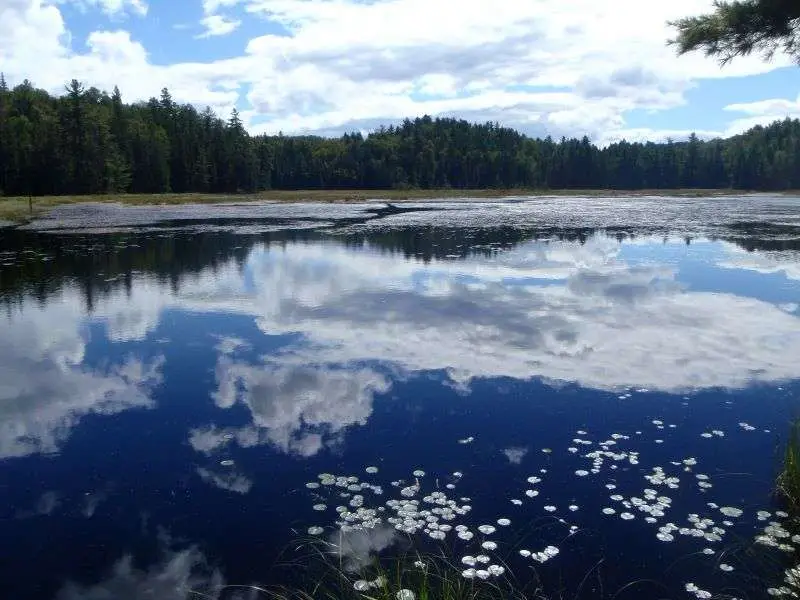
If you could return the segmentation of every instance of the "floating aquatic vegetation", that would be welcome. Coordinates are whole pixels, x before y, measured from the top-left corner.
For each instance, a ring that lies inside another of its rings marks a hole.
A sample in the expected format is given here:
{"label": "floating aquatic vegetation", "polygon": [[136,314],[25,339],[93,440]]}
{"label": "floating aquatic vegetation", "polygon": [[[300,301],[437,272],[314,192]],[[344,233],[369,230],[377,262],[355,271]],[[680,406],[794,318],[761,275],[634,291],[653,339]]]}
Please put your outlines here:
{"label": "floating aquatic vegetation", "polygon": [[532,552],[530,556],[532,559],[540,563],[543,563],[558,555],[560,551],[557,547],[553,546],[547,546],[543,551],[539,552]]}
{"label": "floating aquatic vegetation", "polygon": [[694,594],[696,598],[703,600],[707,599],[712,598],[712,593],[701,589],[693,583],[690,582],[685,584],[685,590],[690,593]]}
{"label": "floating aquatic vegetation", "polygon": [[[602,509],[603,515],[618,515],[621,520],[642,522],[656,530],[656,538],[661,542],[674,542],[680,535],[682,543],[700,543],[704,545],[722,541],[733,522],[726,520],[717,525],[713,518],[702,514],[705,506],[731,518],[743,517],[742,509],[700,500],[702,510],[688,515],[687,522],[675,518],[676,523],[664,523],[666,514],[672,510],[672,499],[663,494],[667,489],[683,488],[680,503],[688,492],[696,498],[712,489],[711,477],[704,473],[692,473],[699,461],[695,458],[675,458],[670,467],[653,466],[635,468],[647,456],[628,448],[629,436],[622,432],[612,434],[604,441],[575,438],[572,446],[557,445],[570,461],[589,461],[585,468],[565,467],[579,477],[606,472],[598,478],[589,478],[611,492],[619,488],[623,493],[614,493],[609,498],[617,504]],[[373,527],[386,522],[402,533],[419,535],[422,539],[445,541],[449,535],[458,539],[463,552],[479,550],[487,553],[463,557],[463,578],[484,580],[501,575],[507,570],[488,555],[498,550],[501,540],[483,538],[498,532],[494,525],[457,522],[471,509],[469,498],[449,499],[444,490],[454,489],[456,481],[464,475],[460,472],[452,473],[453,478],[447,484],[419,469],[412,472],[413,477],[394,482],[400,497],[373,508],[369,508],[369,500],[379,487],[352,478],[323,474],[307,488],[314,490],[327,486],[335,486],[334,494],[345,491],[348,495],[347,506],[337,507],[337,525],[344,531]],[[756,542],[789,552],[794,550],[790,534],[776,522],[769,522]],[[516,491],[509,501],[519,509],[525,520],[526,509],[520,493],[531,499],[541,496],[537,485],[544,482],[541,475],[532,475],[526,479],[531,488]],[[518,549],[519,557],[541,563],[548,561],[559,553],[557,546],[548,546],[541,551]],[[711,598],[710,593],[692,584],[686,590],[699,598]],[[716,550],[701,545],[694,550],[705,556],[715,556]],[[758,511],[753,518],[763,522],[771,518],[769,511]],[[497,527],[511,527],[511,518],[496,518]],[[628,487],[632,477],[645,479],[647,485],[640,482],[634,490]],[[578,526],[557,518],[572,534],[579,530]],[[676,427],[655,419],[653,424],[660,429]],[[717,565],[722,572],[729,572],[734,569],[725,562]],[[549,513],[557,513],[556,505],[548,504],[542,508]],[[721,429],[708,432],[710,437],[725,437]],[[571,513],[580,510],[576,503],[567,507]],[[698,485],[681,486],[682,479]],[[578,449],[589,446],[585,455]],[[682,471],[690,472],[690,476],[678,474]],[[557,502],[563,495],[551,498]],[[542,495],[550,491],[542,488]]]}
{"label": "floating aquatic vegetation", "polygon": [[505,572],[505,568],[501,566],[497,565],[489,565],[489,567],[487,567],[488,572],[493,576],[500,576],[504,574]]}

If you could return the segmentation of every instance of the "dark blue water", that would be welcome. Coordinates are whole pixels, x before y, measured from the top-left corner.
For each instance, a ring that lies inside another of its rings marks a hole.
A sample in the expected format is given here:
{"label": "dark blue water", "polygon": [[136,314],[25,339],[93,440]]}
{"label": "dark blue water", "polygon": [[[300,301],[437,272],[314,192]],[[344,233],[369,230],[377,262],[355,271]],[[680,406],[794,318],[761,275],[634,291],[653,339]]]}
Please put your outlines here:
{"label": "dark blue water", "polygon": [[[437,490],[473,510],[448,523],[466,525],[476,536],[467,543],[450,530],[442,541],[396,532],[387,508],[365,542],[344,557],[358,564],[367,550],[443,549],[462,569],[461,556],[486,553],[522,586],[537,576],[546,595],[585,598],[687,597],[686,582],[728,596],[763,598],[792,555],[752,544],[766,524],[755,512],[780,510],[772,493],[788,426],[800,411],[800,238],[767,239],[740,230],[687,240],[680,230],[658,235],[478,224],[465,228],[388,221],[381,227],[351,222],[301,229],[275,226],[271,232],[163,228],[83,234],[0,231],[0,577],[4,599],[136,598],[155,588],[161,598],[184,598],[188,588],[211,590],[223,582],[270,585],[284,581],[277,557],[312,526],[324,527],[323,538],[338,530],[336,508],[363,494],[365,506],[382,507],[415,481],[413,470],[425,470],[416,499]],[[726,531],[715,541],[676,532],[668,543],[655,537],[665,523],[691,528],[689,514],[710,518]],[[357,477],[383,489],[342,498],[337,486],[305,487],[322,473]],[[647,488],[671,500],[654,524],[630,500],[645,497]],[[561,552],[543,565],[521,556],[519,550],[537,552],[552,544]],[[655,466],[680,479],[676,489],[646,481]],[[744,512],[724,526],[720,506],[738,507]],[[602,465],[585,456],[610,439]],[[498,531],[485,537],[476,528],[491,523]],[[495,540],[497,550],[480,550],[484,539]]]}

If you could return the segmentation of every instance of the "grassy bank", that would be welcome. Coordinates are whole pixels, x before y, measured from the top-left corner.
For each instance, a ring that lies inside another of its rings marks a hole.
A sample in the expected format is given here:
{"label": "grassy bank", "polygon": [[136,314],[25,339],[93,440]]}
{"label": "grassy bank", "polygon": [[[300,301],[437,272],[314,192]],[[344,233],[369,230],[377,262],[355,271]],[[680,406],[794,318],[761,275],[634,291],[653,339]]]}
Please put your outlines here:
{"label": "grassy bank", "polygon": [[660,195],[678,197],[705,197],[744,193],[740,191],[699,189],[657,190],[549,190],[503,189],[464,190],[448,189],[424,190],[280,190],[266,191],[255,194],[202,194],[196,193],[174,194],[130,194],[75,196],[52,196],[34,197],[29,201],[29,197],[0,197],[0,220],[23,221],[61,205],[90,202],[114,202],[135,205],[168,205],[198,203],[244,202],[261,201],[286,202],[360,202],[372,200],[386,200],[395,202],[450,198],[470,198],[481,199],[514,196],[574,196],[633,197],[649,195]]}

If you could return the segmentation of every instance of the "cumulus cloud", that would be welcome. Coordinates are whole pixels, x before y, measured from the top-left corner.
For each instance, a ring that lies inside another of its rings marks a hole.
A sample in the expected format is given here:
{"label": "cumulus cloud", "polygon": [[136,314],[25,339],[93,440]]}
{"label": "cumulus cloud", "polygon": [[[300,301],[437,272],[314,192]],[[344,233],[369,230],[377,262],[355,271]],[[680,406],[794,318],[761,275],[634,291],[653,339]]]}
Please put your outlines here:
{"label": "cumulus cloud", "polygon": [[53,302],[43,307],[30,305],[23,312],[12,316],[4,322],[3,343],[0,347],[0,457],[4,458],[57,452],[62,442],[68,438],[73,427],[87,414],[115,414],[131,408],[151,408],[150,390],[161,382],[162,357],[146,363],[135,357],[129,357],[122,362],[101,368],[87,366],[84,362],[86,341],[81,333],[82,319],[79,300],[75,298],[73,302]]}
{"label": "cumulus cloud", "polygon": [[253,422],[246,427],[221,430],[212,427],[190,431],[190,443],[196,450],[208,454],[231,440],[244,447],[268,444],[282,451],[302,456],[312,456],[324,447],[326,441],[334,444],[346,429],[355,425],[365,425],[371,414],[374,395],[387,392],[391,387],[387,377],[368,369],[349,370],[329,368],[322,366],[272,364],[272,360],[256,364],[232,360],[222,355],[216,369],[218,387],[213,395],[218,407],[229,408],[241,402],[249,409]]}
{"label": "cumulus cloud", "polygon": [[[566,262],[570,247],[552,244],[562,253],[563,269],[572,268],[565,286],[514,285],[488,277],[480,287],[470,286],[451,276],[448,296],[407,292],[402,277],[375,293],[368,288],[336,299],[312,311],[287,297],[282,314],[272,316],[271,331],[278,327],[276,320],[291,330],[303,329],[314,343],[295,352],[295,361],[352,360],[367,357],[398,363],[409,370],[452,367],[473,377],[507,376],[521,378],[536,376],[611,390],[629,384],[669,391],[715,386],[740,387],[752,380],[775,380],[797,376],[794,353],[800,350],[800,322],[777,307],[751,298],[682,290],[669,270],[645,267],[634,268],[614,259],[597,270]],[[353,256],[339,262],[328,249],[331,281],[348,281],[361,267]],[[516,267],[535,277],[536,263],[520,263]],[[379,270],[384,281],[391,276],[391,266],[385,263]],[[312,285],[320,286],[319,276]]]}
{"label": "cumulus cloud", "polygon": [[768,274],[778,273],[783,275],[788,279],[800,281],[800,254],[796,251],[750,252],[733,243],[723,242],[723,258],[716,263],[720,268],[743,269]]}
{"label": "cumulus cloud", "polygon": [[70,5],[76,7],[83,11],[94,9],[100,10],[105,14],[112,17],[128,15],[128,14],[143,17],[147,15],[149,8],[148,3],[144,0],[55,0],[55,4]]}
{"label": "cumulus cloud", "polygon": [[[496,120],[535,135],[588,135],[600,143],[625,134],[625,112],[634,109],[660,110],[684,104],[684,91],[702,79],[759,74],[791,63],[781,55],[772,63],[763,63],[759,57],[744,57],[721,70],[715,61],[696,54],[677,58],[665,42],[672,34],[665,21],[710,9],[712,0],[680,0],[656,4],[624,0],[545,0],[523,3],[498,3],[491,0],[383,0],[372,2],[349,0],[203,0],[203,36],[229,35],[241,20],[223,14],[234,7],[270,30],[280,31],[245,40],[247,49],[238,56],[205,62],[154,64],[144,46],[126,31],[91,32],[86,49],[70,42],[70,34],[58,6],[38,0],[7,0],[0,19],[0,58],[11,82],[27,77],[55,92],[62,89],[65,73],[107,90],[121,82],[126,99],[142,100],[168,86],[176,99],[228,113],[236,103],[253,106],[245,113],[252,132],[310,132],[337,133],[424,114],[459,116],[474,120]],[[148,5],[142,0],[74,0],[99,6],[108,13],[145,14]]]}
{"label": "cumulus cloud", "polygon": [[38,499],[33,509],[21,510],[16,513],[15,517],[23,519],[39,516],[50,516],[62,506],[62,494],[56,491],[46,491]]}
{"label": "cumulus cloud", "polygon": [[116,562],[106,578],[96,583],[87,585],[70,582],[63,586],[56,596],[56,600],[140,600],[144,598],[157,598],[161,600],[184,600],[191,591],[206,598],[215,599],[219,597],[219,590],[224,583],[219,571],[209,568],[205,557],[195,546],[179,551],[166,551],[160,561],[143,569],[136,567],[133,555],[125,555]]}
{"label": "cumulus cloud", "polygon": [[203,38],[228,35],[234,31],[241,25],[241,21],[236,19],[230,19],[220,15],[212,14],[201,19],[200,23],[205,28],[204,32],[198,35],[199,38]]}
{"label": "cumulus cloud", "polygon": [[393,527],[385,525],[379,525],[373,528],[349,531],[344,533],[340,532],[331,535],[328,541],[334,553],[340,560],[344,570],[351,572],[358,571],[370,564],[374,559],[375,555],[399,542],[400,538]]}
{"label": "cumulus cloud", "polygon": [[527,454],[529,450],[527,447],[511,447],[503,450],[503,454],[504,454],[511,464],[517,465],[521,464],[522,460]]}
{"label": "cumulus cloud", "polygon": [[724,110],[745,115],[736,119],[730,123],[726,132],[730,135],[741,133],[757,125],[766,125],[775,121],[787,118],[795,119],[800,118],[800,94],[794,99],[769,99],[747,103],[737,103],[726,106]]}
{"label": "cumulus cloud", "polygon": [[[683,289],[672,267],[628,264],[619,254],[620,244],[608,237],[589,237],[584,244],[527,242],[488,258],[422,264],[394,255],[352,250],[330,244],[294,245],[284,253],[256,247],[247,260],[248,286],[235,264],[217,269],[218,279],[203,275],[183,286],[176,296],[165,286],[142,287],[148,292],[139,296],[135,285],[129,302],[159,310],[168,307],[201,312],[220,311],[251,316],[262,331],[268,335],[299,334],[297,339],[272,356],[247,360],[222,351],[217,360],[215,401],[219,407],[247,406],[251,420],[247,426],[233,429],[204,428],[193,433],[191,443],[198,451],[211,453],[230,441],[245,446],[267,443],[286,452],[309,456],[337,440],[348,427],[365,422],[371,416],[373,396],[389,390],[387,377],[369,368],[347,369],[366,360],[382,361],[402,372],[445,369],[459,389],[468,390],[473,378],[502,376],[575,382],[591,388],[611,390],[630,385],[673,392],[693,388],[746,386],[752,381],[775,381],[797,376],[796,355],[800,354],[800,320],[778,306],[753,298]],[[767,272],[780,269],[792,274],[792,264],[782,260],[755,265]],[[222,342],[220,350],[233,351],[239,342]],[[768,254],[756,253],[737,258],[753,257],[766,262]]]}
{"label": "cumulus cloud", "polygon": [[241,474],[229,471],[223,472],[217,472],[204,468],[198,468],[197,473],[203,481],[221,489],[244,495],[248,493],[252,487],[253,481],[247,477]]}

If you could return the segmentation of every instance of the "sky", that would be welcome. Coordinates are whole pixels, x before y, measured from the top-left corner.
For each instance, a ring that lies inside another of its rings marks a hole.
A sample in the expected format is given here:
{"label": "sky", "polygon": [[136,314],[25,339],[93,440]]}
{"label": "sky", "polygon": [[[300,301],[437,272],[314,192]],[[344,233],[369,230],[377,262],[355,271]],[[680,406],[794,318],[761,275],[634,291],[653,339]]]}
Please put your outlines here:
{"label": "sky", "polygon": [[759,56],[743,57],[724,67],[699,53],[678,57],[665,42],[674,35],[666,21],[710,10],[710,0],[315,0],[0,0],[0,69],[12,86],[27,78],[37,86],[59,95],[72,77],[109,92],[117,84],[127,102],[146,100],[167,86],[175,100],[211,108],[226,119],[235,106],[251,134],[268,133],[338,135],[349,130],[363,132],[425,114],[463,118],[475,122],[495,121],[533,136],[588,136],[600,146],[615,141],[682,139],[694,130],[701,138],[726,137],[787,116],[800,119],[800,68],[783,54],[766,63]]}

